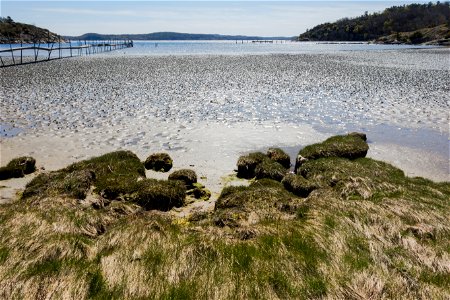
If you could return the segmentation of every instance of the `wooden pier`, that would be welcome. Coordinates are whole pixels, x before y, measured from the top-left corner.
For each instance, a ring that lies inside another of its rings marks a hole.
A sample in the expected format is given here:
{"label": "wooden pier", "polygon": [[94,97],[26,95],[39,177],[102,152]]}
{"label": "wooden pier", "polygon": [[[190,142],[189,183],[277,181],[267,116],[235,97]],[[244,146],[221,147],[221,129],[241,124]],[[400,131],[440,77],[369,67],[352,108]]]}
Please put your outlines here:
{"label": "wooden pier", "polygon": [[67,42],[35,43],[33,44],[20,44],[20,47],[13,47],[11,42],[8,48],[0,48],[0,68],[48,61],[58,59],[77,56],[84,56],[127,48],[133,47],[133,40],[106,40],[99,41],[85,40],[69,41]]}

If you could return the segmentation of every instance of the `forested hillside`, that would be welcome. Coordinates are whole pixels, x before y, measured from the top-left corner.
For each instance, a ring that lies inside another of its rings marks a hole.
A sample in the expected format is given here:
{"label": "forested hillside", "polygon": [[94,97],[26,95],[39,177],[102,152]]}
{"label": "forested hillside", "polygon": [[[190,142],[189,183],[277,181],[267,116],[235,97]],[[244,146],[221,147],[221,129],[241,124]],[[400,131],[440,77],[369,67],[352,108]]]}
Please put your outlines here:
{"label": "forested hillside", "polygon": [[[382,13],[365,14],[356,18],[344,18],[332,23],[325,23],[317,26],[307,31],[299,36],[299,40],[336,41],[365,41],[376,40],[382,37],[400,33],[398,37],[400,42],[420,43],[430,41],[431,38],[444,39],[449,38],[450,8],[450,2],[434,3],[425,4],[415,4],[399,6],[395,6],[385,9]],[[421,30],[428,28],[433,28],[439,26],[445,30],[439,30],[440,35],[427,37]],[[411,39],[409,37],[417,31],[416,36]],[[401,33],[405,33],[402,39]]]}
{"label": "forested hillside", "polygon": [[43,43],[52,42],[63,41],[63,38],[56,34],[46,29],[41,28],[33,25],[16,22],[10,17],[0,18],[0,43],[30,43],[39,42]]}

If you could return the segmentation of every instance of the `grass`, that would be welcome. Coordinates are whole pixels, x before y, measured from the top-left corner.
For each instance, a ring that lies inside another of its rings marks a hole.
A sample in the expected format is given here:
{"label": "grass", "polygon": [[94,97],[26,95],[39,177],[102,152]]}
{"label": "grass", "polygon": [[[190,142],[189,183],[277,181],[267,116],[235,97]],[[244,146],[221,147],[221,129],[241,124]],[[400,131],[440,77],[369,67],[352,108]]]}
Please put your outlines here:
{"label": "grass", "polygon": [[[450,297],[449,287],[450,221],[450,184],[433,182],[420,178],[408,178],[398,169],[385,163],[366,158],[352,159],[331,157],[306,161],[299,169],[299,176],[317,186],[305,199],[288,191],[282,183],[268,179],[255,180],[248,186],[224,188],[213,211],[180,218],[171,213],[149,210],[137,204],[141,196],[127,202],[124,196],[100,207],[93,207],[65,194],[56,194],[52,186],[42,185],[44,194],[0,206],[0,275],[1,297],[26,299],[45,298],[114,299],[327,299],[367,298],[445,299]],[[130,177],[141,175],[135,169]],[[147,184],[148,179],[135,180]]]}

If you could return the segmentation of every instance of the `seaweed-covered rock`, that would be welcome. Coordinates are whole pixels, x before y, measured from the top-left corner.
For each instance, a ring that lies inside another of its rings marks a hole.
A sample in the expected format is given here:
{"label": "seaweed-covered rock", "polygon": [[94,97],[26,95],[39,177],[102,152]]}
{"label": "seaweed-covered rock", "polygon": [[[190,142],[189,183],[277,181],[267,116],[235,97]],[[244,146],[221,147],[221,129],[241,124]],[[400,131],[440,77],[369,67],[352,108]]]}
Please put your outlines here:
{"label": "seaweed-covered rock", "polygon": [[128,193],[132,190],[133,185],[140,179],[145,178],[145,169],[138,157],[133,153],[129,151],[116,151],[97,157],[75,163],[57,171],[40,174],[27,184],[22,196],[23,200],[31,197],[62,196],[67,196],[82,199],[84,198],[91,185],[95,186],[94,192],[99,194],[110,200],[114,199],[120,195]]}
{"label": "seaweed-covered rock", "polygon": [[323,142],[307,146],[300,151],[297,158],[295,168],[296,172],[301,165],[306,161],[329,157],[338,157],[350,159],[353,159],[365,157],[369,149],[368,144],[358,135],[346,135],[344,136],[334,136],[329,138]]}
{"label": "seaweed-covered rock", "polygon": [[125,200],[134,202],[147,210],[156,210],[167,211],[175,207],[180,207],[184,205],[186,189],[183,183],[179,181],[170,181],[150,179],[145,179],[136,183],[133,192],[124,196]]}
{"label": "seaweed-covered rock", "polygon": [[19,178],[24,176],[23,170],[19,168],[4,166],[5,167],[0,167],[0,180],[5,180],[13,178]]}
{"label": "seaweed-covered rock", "polygon": [[12,178],[19,178],[25,175],[32,173],[36,170],[35,163],[36,165],[36,161],[33,157],[23,156],[25,157],[20,157],[12,159],[5,167],[0,167],[0,180],[4,180]]}
{"label": "seaweed-covered rock", "polygon": [[173,165],[173,161],[170,156],[166,153],[155,153],[153,154],[152,154],[145,160],[144,165],[146,169],[151,170],[149,169],[154,170],[160,172],[167,172],[171,169]]}
{"label": "seaweed-covered rock", "polygon": [[193,185],[192,189],[188,190],[185,194],[190,195],[197,199],[205,201],[207,200],[211,197],[211,193],[207,188],[206,190],[205,186],[199,183],[193,183]]}
{"label": "seaweed-covered rock", "polygon": [[350,136],[355,136],[360,138],[364,141],[367,141],[367,137],[365,133],[357,132],[352,132],[347,134]]}
{"label": "seaweed-covered rock", "polygon": [[25,156],[23,157],[19,157],[14,159],[9,162],[7,166],[12,167],[18,168],[22,169],[24,174],[28,174],[33,173],[36,169],[35,164],[36,166],[36,160],[32,157]]}
{"label": "seaweed-covered rock", "polygon": [[268,158],[266,155],[260,152],[255,152],[247,155],[240,156],[237,163],[238,170],[237,177],[242,178],[249,179],[255,177],[255,170],[257,165]]}
{"label": "seaweed-covered rock", "polygon": [[298,196],[305,197],[306,197],[314,190],[318,188],[318,186],[306,179],[301,176],[293,174],[288,174],[283,178],[282,182],[285,188],[293,193]]}
{"label": "seaweed-covered rock", "polygon": [[193,184],[197,182],[197,176],[195,172],[195,171],[188,169],[182,169],[175,171],[169,175],[168,179],[171,180],[176,180],[184,182],[187,188],[193,187]]}
{"label": "seaweed-covered rock", "polygon": [[255,224],[260,220],[273,218],[276,213],[280,212],[280,208],[294,203],[298,198],[286,190],[280,182],[264,178],[266,179],[257,180],[248,186],[229,186],[224,188],[221,193],[215,204],[213,218],[215,224],[219,226],[227,226],[234,227],[247,224]]}
{"label": "seaweed-covered rock", "polygon": [[276,162],[281,164],[283,167],[287,169],[290,168],[291,164],[289,155],[281,149],[279,148],[269,148],[267,152],[267,156],[272,160]]}
{"label": "seaweed-covered rock", "polygon": [[265,178],[272,179],[277,181],[281,181],[285,175],[286,174],[286,170],[280,163],[270,160],[267,159],[262,162],[256,166],[255,173],[256,178],[259,179]]}

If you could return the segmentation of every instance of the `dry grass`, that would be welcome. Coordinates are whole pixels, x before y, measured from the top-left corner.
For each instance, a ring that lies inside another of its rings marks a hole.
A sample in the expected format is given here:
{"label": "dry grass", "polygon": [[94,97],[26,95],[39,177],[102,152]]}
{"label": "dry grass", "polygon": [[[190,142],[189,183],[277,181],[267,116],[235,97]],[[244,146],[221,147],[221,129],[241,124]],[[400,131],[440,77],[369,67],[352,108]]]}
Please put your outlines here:
{"label": "dry grass", "polygon": [[[434,183],[420,178],[406,178],[401,171],[387,164],[369,159],[354,160],[326,158],[303,164],[298,172],[319,186],[305,198],[301,198],[285,190],[281,183],[265,179],[254,183],[248,187],[230,188],[223,192],[213,213],[177,219],[164,212],[146,211],[133,203],[113,200],[107,206],[94,208],[89,202],[100,195],[89,194],[85,200],[50,196],[35,202],[20,201],[0,206],[0,299],[84,299],[302,299],[448,299],[450,295],[450,202],[450,183]],[[221,215],[227,215],[233,223],[229,226],[215,222]]]}

